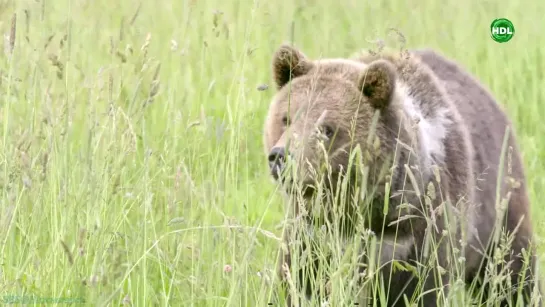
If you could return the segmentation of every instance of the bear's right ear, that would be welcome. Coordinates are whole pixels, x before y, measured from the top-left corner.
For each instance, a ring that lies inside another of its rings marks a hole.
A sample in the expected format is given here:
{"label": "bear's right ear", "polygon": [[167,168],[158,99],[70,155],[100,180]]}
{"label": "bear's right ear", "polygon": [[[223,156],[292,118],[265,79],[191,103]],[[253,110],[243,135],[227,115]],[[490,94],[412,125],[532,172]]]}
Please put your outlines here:
{"label": "bear's right ear", "polygon": [[273,77],[278,89],[281,88],[291,80],[297,77],[308,73],[313,66],[312,62],[308,60],[306,56],[301,52],[293,47],[283,43],[275,53],[272,61]]}
{"label": "bear's right ear", "polygon": [[372,62],[369,65],[360,77],[359,83],[359,87],[363,95],[374,108],[379,109],[383,109],[387,107],[394,93],[396,82],[396,72],[394,66],[388,61],[380,59]]}

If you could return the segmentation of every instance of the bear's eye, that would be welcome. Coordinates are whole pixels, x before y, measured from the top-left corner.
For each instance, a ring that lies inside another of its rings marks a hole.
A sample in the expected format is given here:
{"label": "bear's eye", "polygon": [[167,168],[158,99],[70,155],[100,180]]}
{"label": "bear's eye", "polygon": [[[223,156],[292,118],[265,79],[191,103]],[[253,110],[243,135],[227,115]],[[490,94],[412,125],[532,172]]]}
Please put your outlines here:
{"label": "bear's eye", "polygon": [[332,138],[335,132],[335,131],[332,127],[328,125],[323,125],[321,131],[322,129],[322,132],[328,139]]}
{"label": "bear's eye", "polygon": [[282,118],[282,123],[284,126],[288,126],[288,124],[289,124],[287,115],[284,115]]}

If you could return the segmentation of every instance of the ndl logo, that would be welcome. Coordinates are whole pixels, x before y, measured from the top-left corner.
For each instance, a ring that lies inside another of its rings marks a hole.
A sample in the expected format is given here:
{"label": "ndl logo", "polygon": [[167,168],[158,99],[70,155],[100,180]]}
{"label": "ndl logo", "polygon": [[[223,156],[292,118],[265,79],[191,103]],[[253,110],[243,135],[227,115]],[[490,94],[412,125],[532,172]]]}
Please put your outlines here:
{"label": "ndl logo", "polygon": [[500,18],[494,20],[491,25],[490,29],[492,38],[497,42],[502,43],[508,42],[514,36],[515,30],[513,23],[509,20],[505,18]]}

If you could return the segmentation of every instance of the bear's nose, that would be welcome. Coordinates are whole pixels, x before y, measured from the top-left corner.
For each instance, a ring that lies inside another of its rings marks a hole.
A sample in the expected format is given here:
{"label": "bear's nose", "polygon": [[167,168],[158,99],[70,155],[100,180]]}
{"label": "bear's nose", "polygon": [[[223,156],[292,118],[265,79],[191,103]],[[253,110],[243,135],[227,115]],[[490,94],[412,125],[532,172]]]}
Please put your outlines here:
{"label": "bear's nose", "polygon": [[276,180],[280,177],[280,174],[284,166],[285,160],[285,149],[281,147],[275,147],[271,149],[268,158],[270,171],[271,170],[272,177]]}

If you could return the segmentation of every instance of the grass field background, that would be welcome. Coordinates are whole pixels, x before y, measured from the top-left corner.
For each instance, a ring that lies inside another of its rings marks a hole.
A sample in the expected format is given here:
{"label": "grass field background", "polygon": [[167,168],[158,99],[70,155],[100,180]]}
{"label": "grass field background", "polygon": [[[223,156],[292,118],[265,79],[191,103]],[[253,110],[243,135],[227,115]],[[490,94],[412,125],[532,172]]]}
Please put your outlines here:
{"label": "grass field background", "polygon": [[[272,53],[282,43],[292,40],[311,58],[348,56],[361,49],[373,48],[379,38],[395,49],[403,46],[387,29],[395,28],[403,33],[408,47],[433,47],[458,61],[492,90],[515,124],[527,171],[532,206],[532,217],[538,238],[544,236],[545,214],[539,195],[545,190],[545,110],[545,58],[542,20],[545,9],[544,1],[320,1],[128,1],[0,0],[0,29],[4,38],[0,55],[0,297],[29,295],[44,298],[83,298],[88,305],[265,306],[274,294],[272,284],[283,215],[283,202],[269,176],[262,141],[263,122],[273,90],[270,67]],[[495,43],[490,36],[490,22],[499,17],[510,18],[516,29],[514,38],[506,44]]]}

